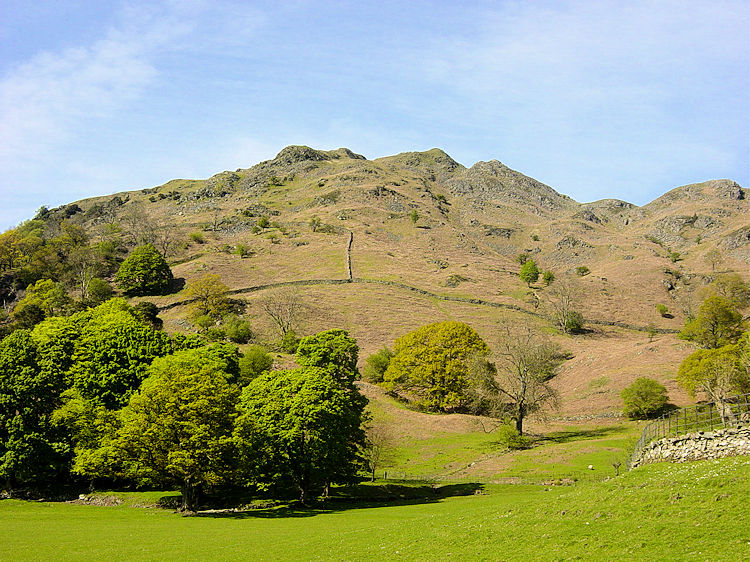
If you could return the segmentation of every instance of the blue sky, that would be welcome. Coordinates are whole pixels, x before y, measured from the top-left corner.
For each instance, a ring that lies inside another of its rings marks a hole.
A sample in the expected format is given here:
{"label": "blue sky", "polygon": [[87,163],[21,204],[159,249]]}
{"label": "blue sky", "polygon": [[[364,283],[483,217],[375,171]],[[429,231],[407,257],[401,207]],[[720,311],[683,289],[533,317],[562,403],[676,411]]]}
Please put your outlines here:
{"label": "blue sky", "polygon": [[175,177],[204,178],[226,169],[244,168],[271,157],[288,144],[304,144],[327,150],[345,146],[370,158],[439,146],[464,165],[494,158],[583,202],[612,196],[642,205],[677,185],[728,177],[747,187],[750,180],[750,1],[642,1],[350,2],[310,1],[243,2],[189,0],[138,2],[0,0],[0,231],[31,217],[41,205],[54,206],[85,197],[158,185]]}

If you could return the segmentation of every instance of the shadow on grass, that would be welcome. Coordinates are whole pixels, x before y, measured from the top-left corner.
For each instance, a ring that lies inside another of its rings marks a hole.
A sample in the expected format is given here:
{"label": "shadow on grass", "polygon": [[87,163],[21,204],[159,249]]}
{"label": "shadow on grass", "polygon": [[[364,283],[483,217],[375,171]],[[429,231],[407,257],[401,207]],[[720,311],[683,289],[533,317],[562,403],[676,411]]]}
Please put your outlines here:
{"label": "shadow on grass", "polygon": [[194,515],[197,517],[235,519],[262,518],[292,518],[307,517],[359,509],[435,503],[449,497],[474,495],[483,491],[484,485],[480,483],[464,483],[436,486],[426,484],[418,486],[394,483],[383,483],[373,486],[358,486],[354,488],[341,490],[340,494],[307,506],[294,501],[285,505],[237,510],[202,511]]}
{"label": "shadow on grass", "polygon": [[581,440],[593,439],[610,436],[610,435],[623,432],[627,426],[619,425],[590,429],[586,429],[563,431],[554,432],[541,436],[536,439],[536,444],[559,443],[564,443]]}

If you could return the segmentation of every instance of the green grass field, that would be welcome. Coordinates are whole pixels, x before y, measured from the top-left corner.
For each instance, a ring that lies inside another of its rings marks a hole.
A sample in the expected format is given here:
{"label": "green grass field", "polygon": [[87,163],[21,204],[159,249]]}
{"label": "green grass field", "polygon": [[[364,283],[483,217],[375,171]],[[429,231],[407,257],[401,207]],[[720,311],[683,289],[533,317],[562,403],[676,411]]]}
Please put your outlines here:
{"label": "green grass field", "polygon": [[127,506],[105,507],[6,500],[0,502],[0,560],[178,559],[337,560],[403,559],[524,560],[574,559],[699,560],[738,560],[750,558],[750,512],[746,509],[750,490],[750,457],[734,458],[677,465],[665,463],[643,467],[604,482],[588,482],[570,486],[488,485],[481,494],[447,498],[438,490],[434,498],[389,505],[344,503],[324,509],[277,508],[184,517],[167,510]]}

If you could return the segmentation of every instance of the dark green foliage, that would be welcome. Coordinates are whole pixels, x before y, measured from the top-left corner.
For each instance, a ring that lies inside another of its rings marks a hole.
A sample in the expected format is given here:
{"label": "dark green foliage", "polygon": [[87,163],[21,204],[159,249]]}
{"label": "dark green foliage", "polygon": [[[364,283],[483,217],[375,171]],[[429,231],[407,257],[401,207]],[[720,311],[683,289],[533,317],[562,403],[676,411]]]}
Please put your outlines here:
{"label": "dark green foliage", "polygon": [[555,280],[555,276],[553,272],[548,270],[543,273],[542,278],[546,286],[548,286]]}
{"label": "dark green foliage", "polygon": [[526,282],[528,286],[538,280],[540,273],[538,268],[536,264],[533,259],[528,259],[522,266],[519,275],[522,281]]}
{"label": "dark green foliage", "polygon": [[257,226],[262,229],[267,228],[270,226],[270,222],[267,216],[261,216],[258,220],[257,222]]}
{"label": "dark green foliage", "polygon": [[647,419],[660,413],[668,401],[667,390],[663,385],[652,379],[645,377],[640,377],[634,381],[631,385],[622,390],[621,395],[624,404],[623,413],[632,419]]}
{"label": "dark green foliage", "polygon": [[162,256],[151,243],[136,247],[120,266],[115,279],[120,289],[126,294],[139,295],[151,295],[164,293],[168,289],[173,277],[171,270]]}
{"label": "dark green foliage", "polygon": [[62,436],[51,423],[51,415],[60,402],[60,395],[65,387],[65,380],[61,370],[50,367],[50,355],[42,359],[39,349],[28,331],[20,328],[0,342],[0,477],[12,488],[18,485],[27,486],[42,486],[63,473],[68,458],[65,446],[60,443]]}
{"label": "dark green foliage", "polygon": [[590,273],[590,269],[586,266],[578,266],[575,271],[577,275],[582,277],[587,275]]}
{"label": "dark green foliage", "polygon": [[419,214],[416,209],[413,209],[410,213],[410,219],[413,224],[416,224],[419,218]]}
{"label": "dark green foliage", "polygon": [[241,385],[244,386],[252,380],[270,370],[273,364],[273,357],[267,352],[265,348],[259,345],[253,345],[248,347],[239,362],[240,375]]}
{"label": "dark green foliage", "polygon": [[299,490],[301,502],[306,503],[310,496],[333,483],[350,483],[355,479],[360,463],[360,448],[364,446],[365,434],[362,428],[366,399],[353,387],[344,388],[321,368],[306,367],[300,369],[274,372],[258,377],[248,384],[242,392],[240,404],[241,415],[237,420],[235,435],[245,463],[256,476],[256,481],[260,484],[277,486],[286,482],[292,483]]}
{"label": "dark green foliage", "polygon": [[133,315],[145,324],[149,325],[156,330],[160,330],[163,325],[163,321],[158,317],[159,311],[158,307],[154,303],[147,301],[143,301],[136,304],[133,308]]}
{"label": "dark green foliage", "polygon": [[679,252],[670,251],[668,256],[671,262],[674,263],[681,260],[681,256]]}
{"label": "dark green foliage", "polygon": [[301,339],[297,347],[296,356],[298,364],[308,367],[318,367],[324,370],[333,378],[339,382],[350,385],[359,375],[357,367],[359,349],[356,342],[345,330],[335,329],[318,333]]}
{"label": "dark green foliage", "polygon": [[365,361],[365,365],[363,369],[363,378],[368,382],[377,384],[383,382],[383,377],[394,355],[390,349],[384,347],[379,351],[369,356]]}
{"label": "dark green foliage", "polygon": [[521,253],[517,255],[516,260],[520,265],[524,265],[526,262],[530,257],[531,256],[527,253]]}
{"label": "dark green foliage", "polygon": [[12,317],[19,328],[29,329],[45,319],[45,315],[44,310],[37,304],[31,303],[13,311]]}
{"label": "dark green foliage", "polygon": [[449,321],[424,326],[397,339],[394,348],[394,355],[384,375],[384,384],[391,390],[404,389],[419,396],[423,406],[430,410],[443,411],[460,406],[467,396],[469,360],[473,355],[486,353],[490,350],[477,333],[469,326],[459,322]]}

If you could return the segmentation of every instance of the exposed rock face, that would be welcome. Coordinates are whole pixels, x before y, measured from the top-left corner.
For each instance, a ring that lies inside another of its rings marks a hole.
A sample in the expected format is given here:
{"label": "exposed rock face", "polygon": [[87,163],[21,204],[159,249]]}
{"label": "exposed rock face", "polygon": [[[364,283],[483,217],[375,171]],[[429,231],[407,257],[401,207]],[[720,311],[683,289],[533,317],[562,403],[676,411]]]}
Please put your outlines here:
{"label": "exposed rock face", "polygon": [[665,438],[651,443],[640,452],[631,463],[631,468],[644,464],[663,461],[678,462],[687,462],[696,460],[713,459],[724,457],[742,455],[750,455],[750,427],[729,428],[716,431],[690,433],[676,437]]}
{"label": "exposed rock face", "polygon": [[570,208],[578,204],[571,199],[557,192],[548,186],[509,168],[496,160],[486,162],[479,162],[454,178],[446,182],[446,186],[453,194],[466,196],[484,202],[500,201],[500,202],[521,204],[550,211],[555,211]]}

